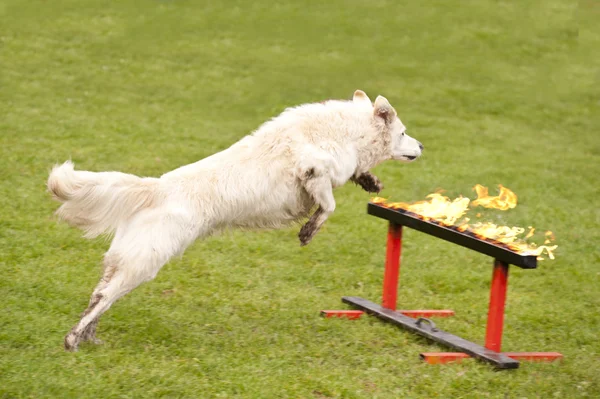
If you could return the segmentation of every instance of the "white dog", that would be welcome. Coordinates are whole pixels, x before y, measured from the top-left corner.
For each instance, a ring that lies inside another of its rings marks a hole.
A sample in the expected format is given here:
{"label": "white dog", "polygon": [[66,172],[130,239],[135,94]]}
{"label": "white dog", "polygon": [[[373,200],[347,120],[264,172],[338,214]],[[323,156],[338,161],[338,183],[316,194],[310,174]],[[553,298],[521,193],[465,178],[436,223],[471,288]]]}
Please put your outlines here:
{"label": "white dog", "polygon": [[313,207],[318,207],[298,234],[302,245],[308,244],[335,208],[333,189],[351,180],[370,192],[379,192],[382,188],[381,182],[368,171],[383,161],[391,159],[409,162],[421,156],[423,145],[405,133],[406,129],[387,100],[379,95],[373,104],[364,92],[356,90],[352,101],[329,101],[290,108],[229,148],[195,163],[181,167],[158,178],[143,178],[118,172],[102,172],[76,171],[70,161],[53,168],[47,183],[49,191],[62,203],[56,214],[65,221],[84,230],[88,239],[104,233],[115,233],[111,245],[104,258],[104,272],[81,319],[65,337],[65,349],[76,350],[81,339],[96,342],[95,334],[98,318],[118,299],[142,283],[153,279],[164,264],[175,255],[180,254],[197,239],[229,227],[254,228],[278,228],[307,217]]}

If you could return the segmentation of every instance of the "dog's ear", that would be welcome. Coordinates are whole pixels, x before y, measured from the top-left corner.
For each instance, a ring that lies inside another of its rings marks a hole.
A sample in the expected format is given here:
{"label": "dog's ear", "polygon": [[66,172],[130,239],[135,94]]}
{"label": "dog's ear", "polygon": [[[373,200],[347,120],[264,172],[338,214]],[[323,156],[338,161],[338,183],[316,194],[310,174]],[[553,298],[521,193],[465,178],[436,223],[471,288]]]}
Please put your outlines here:
{"label": "dog's ear", "polygon": [[356,90],[354,93],[353,97],[353,101],[354,103],[367,105],[372,108],[372,103],[371,101],[365,92],[361,90]]}
{"label": "dog's ear", "polygon": [[397,115],[395,110],[386,98],[382,96],[378,96],[375,101],[374,106],[374,116],[377,118],[382,118],[385,124],[389,124],[393,122]]}

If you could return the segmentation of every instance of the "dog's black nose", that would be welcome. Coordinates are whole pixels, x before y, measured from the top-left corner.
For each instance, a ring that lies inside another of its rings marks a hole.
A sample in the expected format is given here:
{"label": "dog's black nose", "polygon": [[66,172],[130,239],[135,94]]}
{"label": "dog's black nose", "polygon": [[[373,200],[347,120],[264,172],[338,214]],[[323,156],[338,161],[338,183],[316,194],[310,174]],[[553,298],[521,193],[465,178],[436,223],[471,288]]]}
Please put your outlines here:
{"label": "dog's black nose", "polygon": [[422,143],[418,142],[419,147],[421,151],[424,149],[424,145],[423,147]]}

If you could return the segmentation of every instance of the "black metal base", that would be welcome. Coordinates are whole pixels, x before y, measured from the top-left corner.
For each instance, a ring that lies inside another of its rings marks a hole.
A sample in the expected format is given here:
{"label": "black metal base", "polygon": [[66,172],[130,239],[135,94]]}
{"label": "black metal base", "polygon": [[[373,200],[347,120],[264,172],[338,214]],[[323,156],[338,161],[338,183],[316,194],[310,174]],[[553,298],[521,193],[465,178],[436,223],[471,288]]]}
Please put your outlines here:
{"label": "black metal base", "polygon": [[496,352],[444,331],[438,329],[427,319],[420,318],[416,320],[367,300],[359,297],[343,297],[342,301],[379,318],[403,328],[409,331],[423,336],[436,342],[447,346],[491,364],[500,369],[515,369],[519,367],[519,362],[501,353]]}

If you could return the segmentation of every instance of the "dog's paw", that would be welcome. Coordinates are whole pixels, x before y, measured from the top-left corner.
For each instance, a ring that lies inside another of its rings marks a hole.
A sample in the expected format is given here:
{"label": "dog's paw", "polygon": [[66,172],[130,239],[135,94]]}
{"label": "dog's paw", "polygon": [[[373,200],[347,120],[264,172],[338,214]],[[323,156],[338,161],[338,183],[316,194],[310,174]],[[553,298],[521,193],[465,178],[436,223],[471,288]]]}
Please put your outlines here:
{"label": "dog's paw", "polygon": [[310,243],[315,234],[315,228],[314,224],[309,221],[302,227],[298,235],[300,242],[300,246],[305,246]]}
{"label": "dog's paw", "polygon": [[374,183],[374,184],[371,188],[371,190],[367,190],[368,192],[373,193],[379,193],[384,189],[384,185],[383,184],[377,177],[373,176],[375,180]]}
{"label": "dog's paw", "polygon": [[363,174],[362,174],[355,178],[355,182],[361,186],[364,190],[370,193],[378,193],[383,190],[384,186],[382,182],[375,176],[368,172]]}
{"label": "dog's paw", "polygon": [[71,331],[65,338],[64,340],[64,344],[65,350],[72,352],[76,352],[78,350],[78,346],[80,341],[80,337]]}

